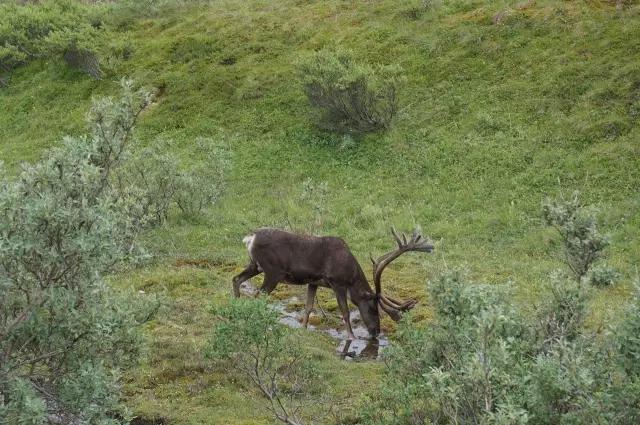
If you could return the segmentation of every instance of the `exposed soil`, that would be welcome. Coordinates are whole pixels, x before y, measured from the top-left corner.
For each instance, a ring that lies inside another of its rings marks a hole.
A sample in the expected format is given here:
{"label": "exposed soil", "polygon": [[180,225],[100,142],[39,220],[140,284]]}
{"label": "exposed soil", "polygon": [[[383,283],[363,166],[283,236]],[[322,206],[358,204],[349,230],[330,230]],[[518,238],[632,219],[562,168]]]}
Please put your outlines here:
{"label": "exposed soil", "polygon": [[169,425],[169,421],[166,419],[162,417],[156,418],[150,418],[136,417],[130,421],[130,425]]}

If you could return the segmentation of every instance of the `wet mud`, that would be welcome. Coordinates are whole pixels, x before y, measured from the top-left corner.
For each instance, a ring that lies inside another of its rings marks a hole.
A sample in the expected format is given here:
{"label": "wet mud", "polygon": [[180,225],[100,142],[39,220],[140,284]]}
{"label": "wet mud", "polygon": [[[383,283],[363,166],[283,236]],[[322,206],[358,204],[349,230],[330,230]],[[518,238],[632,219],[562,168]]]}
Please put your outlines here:
{"label": "wet mud", "polygon": [[[382,352],[389,344],[388,339],[383,335],[376,339],[369,339],[368,332],[362,321],[358,310],[354,309],[350,312],[353,332],[357,339],[353,340],[348,339],[346,329],[342,322],[338,328],[322,325],[308,324],[308,330],[325,333],[335,339],[337,343],[336,352],[341,359],[358,361],[371,360],[379,360]],[[271,304],[281,315],[280,323],[292,328],[302,328],[302,322],[304,311],[304,301],[295,296]],[[257,289],[247,281],[241,285],[241,291],[244,295],[253,296],[257,295]],[[326,314],[322,311],[319,315]],[[318,314],[316,305],[316,315]]]}

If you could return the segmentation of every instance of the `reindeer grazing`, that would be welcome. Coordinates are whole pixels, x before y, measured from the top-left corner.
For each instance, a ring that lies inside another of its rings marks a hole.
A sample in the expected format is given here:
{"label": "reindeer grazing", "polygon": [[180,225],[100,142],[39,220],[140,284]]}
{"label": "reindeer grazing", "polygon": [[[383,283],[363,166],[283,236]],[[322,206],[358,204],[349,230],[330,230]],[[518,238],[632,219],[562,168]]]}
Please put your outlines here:
{"label": "reindeer grazing", "polygon": [[408,251],[433,252],[434,246],[423,239],[416,229],[409,241],[404,234],[400,237],[392,227],[392,233],[397,245],[396,249],[372,261],[375,293],[371,288],[360,265],[344,241],[336,237],[320,237],[296,234],[275,229],[261,228],[243,239],[249,252],[250,263],[242,272],[233,278],[233,290],[236,297],[240,296],[240,284],[264,271],[264,280],[259,291],[269,294],[280,281],[298,285],[308,285],[306,305],[303,324],[307,326],[318,286],[331,288],[335,293],[347,330],[349,339],[355,339],[351,326],[347,297],[357,306],[371,338],[376,338],[380,331],[379,307],[397,321],[401,318],[401,312],[411,309],[418,302],[412,299],[402,303],[381,293],[381,278],[384,268],[401,255]]}

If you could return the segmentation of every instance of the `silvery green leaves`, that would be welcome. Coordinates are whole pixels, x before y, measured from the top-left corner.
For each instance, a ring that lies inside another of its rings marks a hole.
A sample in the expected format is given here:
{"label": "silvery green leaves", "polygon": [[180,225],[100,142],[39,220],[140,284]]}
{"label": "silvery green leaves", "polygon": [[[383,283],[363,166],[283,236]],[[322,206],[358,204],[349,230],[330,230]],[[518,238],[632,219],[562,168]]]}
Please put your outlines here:
{"label": "silvery green leaves", "polygon": [[130,258],[132,245],[139,230],[111,185],[111,172],[121,164],[137,116],[146,104],[144,92],[133,92],[131,84],[125,81],[123,98],[98,101],[91,116],[92,133],[87,137],[65,138],[60,145],[48,151],[39,162],[25,165],[17,178],[3,174],[0,189],[0,210],[3,218],[0,222],[0,365],[0,422],[39,424],[47,421],[55,423],[114,423],[107,413],[120,410],[118,393],[119,383],[118,369],[135,361],[142,343],[138,325],[148,319],[157,307],[156,303],[117,292],[104,283],[102,276],[123,260]]}
{"label": "silvery green leaves", "polygon": [[590,311],[586,291],[592,290],[565,276],[547,286],[550,290],[549,298],[541,301],[534,314],[519,306],[508,291],[510,285],[494,285],[474,283],[463,273],[455,270],[438,277],[428,285],[429,293],[437,316],[426,326],[419,326],[404,320],[396,335],[396,343],[387,350],[387,375],[380,392],[367,404],[364,416],[367,423],[384,424],[444,423],[505,424],[546,424],[550,423],[621,424],[636,423],[640,417],[640,380],[637,366],[640,353],[639,296],[635,297],[622,323],[609,334],[595,335],[583,323]]}
{"label": "silvery green leaves", "polygon": [[556,199],[547,199],[543,202],[542,211],[545,222],[556,229],[561,239],[563,251],[563,259],[579,284],[587,274],[595,262],[603,256],[604,251],[609,245],[609,235],[602,234],[598,226],[597,212],[594,208],[584,206],[580,199],[579,193],[575,192],[570,198],[566,199],[562,196]]}

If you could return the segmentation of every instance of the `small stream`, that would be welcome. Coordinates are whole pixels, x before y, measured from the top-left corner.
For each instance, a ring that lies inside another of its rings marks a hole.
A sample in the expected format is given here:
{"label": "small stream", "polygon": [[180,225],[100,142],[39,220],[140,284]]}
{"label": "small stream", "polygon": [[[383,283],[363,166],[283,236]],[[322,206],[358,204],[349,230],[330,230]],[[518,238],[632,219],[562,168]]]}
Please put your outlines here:
{"label": "small stream", "polygon": [[[368,332],[362,321],[358,310],[356,309],[350,311],[351,317],[351,323],[353,332],[357,339],[353,340],[347,339],[347,333],[343,323],[337,328],[326,326],[316,326],[309,323],[308,330],[325,333],[333,338],[337,341],[336,353],[344,360],[379,360],[381,352],[389,345],[388,339],[384,336],[380,336],[376,339],[369,339]],[[285,325],[292,328],[302,328],[302,320],[304,312],[304,307],[299,306],[304,303],[296,295],[287,299],[272,303],[275,309],[280,312],[281,316],[280,322]],[[244,282],[241,286],[241,292],[246,295],[254,297],[258,290],[248,282]],[[316,311],[320,309],[316,307]]]}

